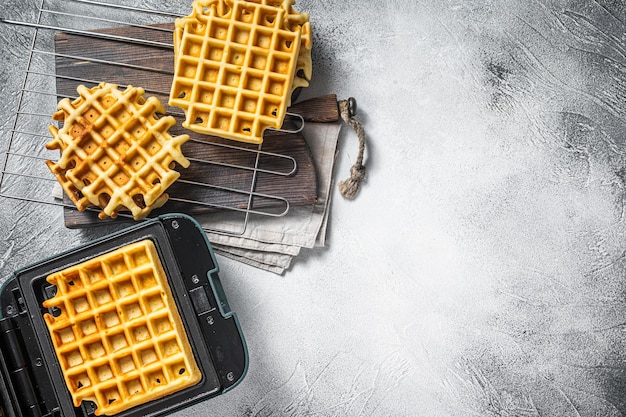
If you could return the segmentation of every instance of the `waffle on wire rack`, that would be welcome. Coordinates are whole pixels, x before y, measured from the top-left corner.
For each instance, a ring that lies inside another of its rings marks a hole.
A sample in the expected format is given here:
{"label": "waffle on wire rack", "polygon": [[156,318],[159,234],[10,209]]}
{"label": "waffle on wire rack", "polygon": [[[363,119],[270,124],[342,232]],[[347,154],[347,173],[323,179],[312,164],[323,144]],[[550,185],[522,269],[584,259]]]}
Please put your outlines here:
{"label": "waffle on wire rack", "polygon": [[57,313],[44,315],[66,383],[76,407],[86,400],[97,404],[96,415],[112,415],[197,384],[202,378],[155,247],[148,238],[49,275],[47,281],[56,286],[56,295],[43,303],[45,308],[56,309]]}
{"label": "waffle on wire rack", "polygon": [[166,113],[163,106],[155,97],[143,98],[144,89],[129,86],[122,92],[114,84],[103,83],[91,89],[81,85],[77,89],[80,97],[72,101],[66,98],[59,102],[58,109],[53,118],[64,122],[62,129],[50,125],[53,140],[45,146],[49,149],[59,149],[62,157],[56,162],[46,161],[47,165],[80,211],[92,205],[101,207],[100,217],[115,217],[120,210],[129,210],[136,220],[144,219],[153,208],[161,207],[169,197],[164,191],[181,175],[171,167],[175,161],[183,167],[189,166],[189,162],[182,154],[181,145],[189,139],[188,134],[172,137],[167,130],[176,123],[172,116],[157,118],[157,113]]}
{"label": "waffle on wire rack", "polygon": [[304,44],[310,47],[310,27],[307,16],[298,14],[291,9],[291,2],[264,1],[211,0],[197,1],[193,5],[192,15],[177,20],[174,36],[175,66],[169,104],[183,109],[185,113],[184,127],[197,132],[250,143],[261,143],[266,128],[281,128],[294,86],[308,83],[305,77],[310,76],[310,59],[305,52],[301,57],[302,33],[306,34]]}

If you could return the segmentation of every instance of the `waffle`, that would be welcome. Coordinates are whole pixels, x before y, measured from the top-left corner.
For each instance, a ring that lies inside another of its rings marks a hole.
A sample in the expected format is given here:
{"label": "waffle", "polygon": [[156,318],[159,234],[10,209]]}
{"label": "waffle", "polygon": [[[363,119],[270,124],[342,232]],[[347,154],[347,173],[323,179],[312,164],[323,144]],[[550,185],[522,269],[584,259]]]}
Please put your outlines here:
{"label": "waffle", "polygon": [[113,84],[102,83],[90,89],[82,85],[77,88],[80,97],[72,101],[66,98],[58,102],[58,110],[52,119],[64,122],[61,129],[51,125],[49,129],[54,139],[45,145],[49,149],[62,151],[58,162],[46,161],[47,165],[80,211],[90,206],[102,207],[99,218],[116,217],[119,211],[129,210],[136,220],[144,219],[152,209],[160,207],[168,200],[165,190],[181,175],[174,168],[174,161],[186,168],[190,163],[182,154],[181,145],[189,139],[188,135],[172,136],[167,132],[176,122],[172,116],[158,118],[157,113],[166,113],[163,106],[155,96],[144,100],[144,89],[129,86],[122,92]]}
{"label": "waffle", "polygon": [[296,18],[289,20],[289,10],[270,4],[270,0],[245,1],[239,0],[195,0],[192,15],[177,20],[174,38],[175,68],[169,104],[184,109],[186,117],[183,126],[193,131],[251,143],[261,143],[264,130],[268,128],[278,128],[282,125],[293,87],[301,50],[303,27],[294,23]]}
{"label": "waffle", "polygon": [[95,415],[112,415],[182,390],[198,383],[202,378],[155,247],[151,240],[142,240],[49,275],[46,281],[56,286],[57,295],[43,302],[44,308],[55,309],[58,314],[45,314],[44,316],[63,375],[76,408],[84,401],[92,401],[97,407]]}

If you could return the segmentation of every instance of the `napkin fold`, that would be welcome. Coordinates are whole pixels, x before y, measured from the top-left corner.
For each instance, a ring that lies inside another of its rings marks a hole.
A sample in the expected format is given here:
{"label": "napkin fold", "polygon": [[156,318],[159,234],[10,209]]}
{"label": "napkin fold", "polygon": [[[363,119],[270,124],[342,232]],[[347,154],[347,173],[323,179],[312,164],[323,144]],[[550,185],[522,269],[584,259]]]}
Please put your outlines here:
{"label": "napkin fold", "polygon": [[294,258],[298,256],[302,248],[322,247],[325,245],[334,169],[338,139],[341,128],[341,123],[306,123],[303,134],[309,146],[316,167],[318,184],[318,199],[314,205],[290,207],[286,215],[279,217],[270,217],[251,214],[245,223],[245,228],[242,232],[241,213],[222,213],[199,220],[204,227],[210,230],[220,230],[220,232],[207,231],[207,236],[216,252],[221,255],[277,274],[283,274],[291,265]]}

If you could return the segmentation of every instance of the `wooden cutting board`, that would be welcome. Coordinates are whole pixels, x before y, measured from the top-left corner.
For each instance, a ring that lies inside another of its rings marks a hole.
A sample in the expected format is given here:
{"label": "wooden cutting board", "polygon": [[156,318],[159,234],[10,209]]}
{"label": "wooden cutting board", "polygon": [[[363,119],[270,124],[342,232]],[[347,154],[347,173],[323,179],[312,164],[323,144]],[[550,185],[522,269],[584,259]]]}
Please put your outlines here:
{"label": "wooden cutting board", "polygon": [[[317,184],[315,166],[305,139],[301,133],[286,133],[267,131],[259,151],[258,146],[195,133],[182,128],[182,110],[166,106],[166,111],[177,118],[178,124],[170,130],[172,135],[189,134],[192,139],[183,146],[183,152],[192,162],[188,169],[177,168],[182,177],[167,190],[171,200],[160,209],[153,211],[154,215],[167,212],[181,212],[193,215],[223,209],[241,209],[262,210],[274,208],[280,212],[286,205],[284,199],[292,206],[314,204],[317,198]],[[58,33],[55,38],[56,73],[57,94],[61,97],[77,97],[76,87],[81,84],[92,86],[104,81],[122,86],[131,85],[144,88],[147,96],[153,95],[166,104],[173,76],[173,49],[165,45],[152,44],[146,45],[144,41],[167,44],[172,44],[172,25],[155,25],[156,29],[129,27],[121,27],[94,31],[95,37],[69,33]],[[302,115],[306,121],[329,122],[339,120],[336,95],[328,95],[293,105],[288,111]],[[66,227],[74,228],[94,226],[108,223],[97,218],[97,213],[92,211],[81,212],[67,207],[64,213]],[[293,127],[286,118],[285,127]],[[65,196],[65,201],[72,206],[71,200]],[[96,37],[102,35],[111,38],[103,39]]]}

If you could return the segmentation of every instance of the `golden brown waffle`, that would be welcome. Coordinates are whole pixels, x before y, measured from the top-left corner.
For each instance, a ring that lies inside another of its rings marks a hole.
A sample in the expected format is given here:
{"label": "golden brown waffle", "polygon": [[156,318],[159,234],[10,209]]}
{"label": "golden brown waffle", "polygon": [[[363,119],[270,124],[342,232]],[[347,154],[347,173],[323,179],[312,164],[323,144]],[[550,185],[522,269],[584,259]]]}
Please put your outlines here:
{"label": "golden brown waffle", "polygon": [[45,314],[44,317],[68,388],[76,408],[84,401],[93,401],[97,406],[96,415],[113,415],[182,390],[198,383],[202,378],[154,244],[151,240],[143,240],[49,275],[47,281],[56,286],[57,294],[43,303],[44,308],[56,308],[59,314]]}
{"label": "golden brown waffle", "polygon": [[293,88],[300,50],[302,27],[297,26],[293,32],[286,24],[288,13],[284,8],[259,2],[234,0],[195,0],[192,15],[177,20],[174,38],[175,60],[175,72],[169,104],[184,109],[186,116],[183,126],[198,132],[251,143],[261,143],[265,128],[279,128],[282,124]]}
{"label": "golden brown waffle", "polygon": [[49,126],[54,140],[45,145],[49,149],[59,149],[62,155],[57,162],[46,161],[47,165],[80,211],[90,206],[101,206],[100,218],[116,216],[119,211],[129,210],[136,220],[146,217],[152,209],[160,207],[168,200],[165,190],[181,175],[174,169],[174,161],[184,167],[189,166],[189,162],[182,154],[181,145],[189,139],[188,135],[172,136],[167,132],[176,123],[173,117],[157,117],[165,112],[163,105],[154,97],[143,99],[144,89],[129,86],[122,92],[115,84],[102,83],[90,89],[82,85],[77,88],[80,97],[72,101],[63,98],[58,104],[59,111],[52,118],[64,122],[61,129]]}

